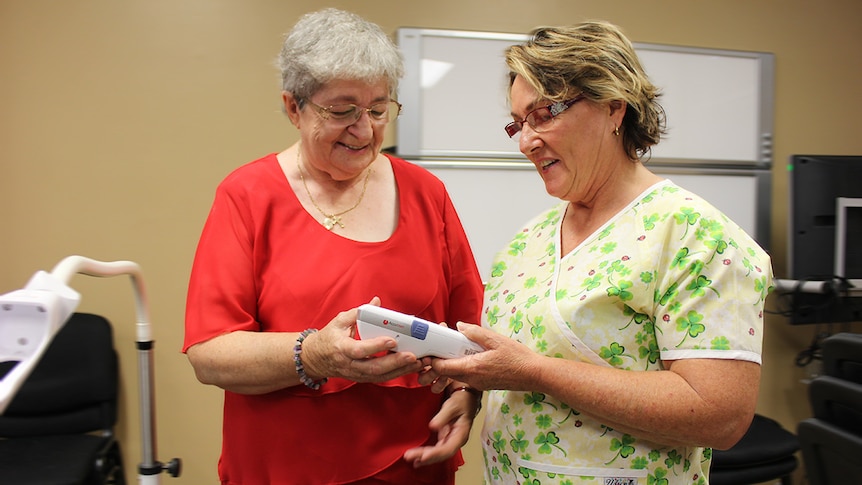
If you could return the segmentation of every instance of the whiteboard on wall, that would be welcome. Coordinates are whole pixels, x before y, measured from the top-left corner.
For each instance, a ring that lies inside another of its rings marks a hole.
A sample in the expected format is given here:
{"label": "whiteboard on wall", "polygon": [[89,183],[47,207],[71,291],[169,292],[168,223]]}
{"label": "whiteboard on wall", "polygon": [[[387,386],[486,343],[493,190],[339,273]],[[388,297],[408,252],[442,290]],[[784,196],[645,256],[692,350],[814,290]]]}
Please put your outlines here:
{"label": "whiteboard on wall", "polygon": [[[400,156],[413,159],[438,158],[523,159],[516,144],[505,135],[503,128],[511,119],[507,102],[507,71],[504,60],[505,47],[528,40],[528,35],[415,28],[402,28],[397,31],[398,43],[405,57],[406,72],[399,89],[399,100],[405,105],[397,127],[397,151]],[[660,101],[666,111],[669,133],[652,151],[655,162],[691,164],[705,161],[712,165],[769,165],[772,155],[774,58],[773,54],[639,43],[634,43],[635,48],[650,78],[664,92]]]}
{"label": "whiteboard on wall", "polygon": [[[428,169],[444,182],[462,221],[483,279],[487,279],[494,256],[507,245],[517,231],[536,215],[557,204],[559,200],[548,195],[540,178],[532,164],[521,162],[426,162],[413,160],[418,164]],[[753,237],[765,248],[769,248],[771,178],[768,170],[752,169],[711,169],[647,165],[652,171],[697,194],[715,206]]]}

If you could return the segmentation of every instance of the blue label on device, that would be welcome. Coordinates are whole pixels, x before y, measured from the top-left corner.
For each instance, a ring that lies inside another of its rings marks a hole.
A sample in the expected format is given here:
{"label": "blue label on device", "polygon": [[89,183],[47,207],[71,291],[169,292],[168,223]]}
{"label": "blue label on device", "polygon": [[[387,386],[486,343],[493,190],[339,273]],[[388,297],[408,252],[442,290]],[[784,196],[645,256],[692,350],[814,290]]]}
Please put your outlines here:
{"label": "blue label on device", "polygon": [[428,332],[428,326],[426,323],[416,320],[414,320],[411,327],[411,336],[421,340],[425,340]]}

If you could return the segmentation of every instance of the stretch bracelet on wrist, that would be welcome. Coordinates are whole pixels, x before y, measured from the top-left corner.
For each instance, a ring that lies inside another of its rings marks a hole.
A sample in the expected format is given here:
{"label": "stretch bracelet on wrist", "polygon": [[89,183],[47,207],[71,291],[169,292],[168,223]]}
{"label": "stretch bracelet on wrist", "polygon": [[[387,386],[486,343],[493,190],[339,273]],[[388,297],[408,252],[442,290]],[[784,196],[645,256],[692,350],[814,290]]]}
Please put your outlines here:
{"label": "stretch bracelet on wrist", "polygon": [[465,391],[477,397],[477,403],[476,416],[481,411],[482,407],[482,400],[483,394],[480,390],[467,386],[463,385],[450,390],[448,393],[449,397],[456,392],[461,391]]}
{"label": "stretch bracelet on wrist", "polygon": [[310,335],[318,331],[317,329],[311,328],[301,332],[294,347],[294,360],[297,374],[304,385],[313,390],[318,390],[322,385],[326,383],[328,379],[324,378],[319,381],[315,381],[308,376],[305,372],[301,357],[303,341]]}

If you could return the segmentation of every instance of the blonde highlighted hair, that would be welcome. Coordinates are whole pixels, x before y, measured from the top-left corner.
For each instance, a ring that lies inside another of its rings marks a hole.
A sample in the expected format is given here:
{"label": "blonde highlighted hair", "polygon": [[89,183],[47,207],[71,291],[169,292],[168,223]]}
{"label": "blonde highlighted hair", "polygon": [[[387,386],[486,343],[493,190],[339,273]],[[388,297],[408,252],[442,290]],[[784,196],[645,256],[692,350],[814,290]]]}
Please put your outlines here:
{"label": "blonde highlighted hair", "polygon": [[568,27],[540,27],[531,32],[530,39],[523,44],[512,46],[506,50],[506,60],[509,70],[509,88],[516,76],[520,76],[544,98],[553,101],[563,101],[583,92],[589,100],[600,103],[621,100],[627,105],[621,129],[625,151],[632,160],[642,159],[666,132],[665,112],[658,102],[661,92],[649,79],[631,43],[616,25],[602,21],[589,21]]}

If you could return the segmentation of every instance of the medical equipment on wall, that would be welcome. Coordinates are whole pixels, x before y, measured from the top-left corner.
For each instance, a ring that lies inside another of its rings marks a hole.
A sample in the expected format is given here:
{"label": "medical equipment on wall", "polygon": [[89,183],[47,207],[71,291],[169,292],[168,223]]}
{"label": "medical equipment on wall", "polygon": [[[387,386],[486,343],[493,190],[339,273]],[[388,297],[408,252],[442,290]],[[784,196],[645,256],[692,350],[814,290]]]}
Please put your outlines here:
{"label": "medical equipment on wall", "polygon": [[141,428],[142,460],[138,467],[138,484],[153,485],[160,483],[160,476],[164,471],[176,478],[181,473],[181,459],[175,458],[166,464],[156,460],[153,343],[144,281],[139,265],[130,261],[102,262],[80,256],[69,256],[58,263],[50,273],[38,271],[23,289],[0,295],[0,362],[14,365],[0,381],[0,413],[1,415],[37,364],[55,335],[74,312],[80,302],[80,294],[67,285],[76,273],[99,277],[129,275],[132,281],[136,307],[136,344],[138,356],[138,379]]}

